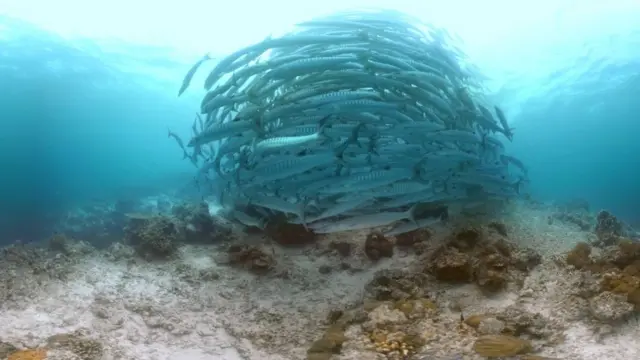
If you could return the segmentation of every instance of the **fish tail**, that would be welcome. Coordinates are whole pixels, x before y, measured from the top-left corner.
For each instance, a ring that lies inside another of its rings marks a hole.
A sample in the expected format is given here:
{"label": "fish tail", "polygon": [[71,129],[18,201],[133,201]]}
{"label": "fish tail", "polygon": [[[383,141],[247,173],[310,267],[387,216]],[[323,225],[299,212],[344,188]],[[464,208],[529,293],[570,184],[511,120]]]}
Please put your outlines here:
{"label": "fish tail", "polygon": [[306,210],[309,200],[310,199],[305,199],[299,204],[298,214],[297,214],[302,223],[303,227],[304,225],[305,230],[309,231],[309,230],[306,218]]}
{"label": "fish tail", "polygon": [[424,184],[428,184],[429,182],[425,179],[423,178],[423,174],[422,170],[423,166],[427,160],[427,156],[425,156],[419,160],[414,167],[414,179],[419,182]]}
{"label": "fish tail", "polygon": [[418,227],[419,227],[418,223],[416,219],[416,215],[417,209],[420,204],[421,203],[416,203],[411,206],[411,207],[407,212],[407,219],[408,219]]}
{"label": "fish tail", "polygon": [[369,137],[370,143],[368,151],[373,154],[377,156],[379,156],[379,154],[377,151],[377,143],[380,137],[379,133],[377,131]]}
{"label": "fish tail", "polygon": [[328,115],[319,120],[318,127],[318,134],[319,138],[323,144],[331,140],[326,134],[327,123],[331,115]]}
{"label": "fish tail", "polygon": [[258,135],[258,136],[262,138],[264,135],[264,127],[262,123],[262,121],[260,117],[256,117],[253,123],[254,128]]}
{"label": "fish tail", "polygon": [[362,122],[355,126],[349,139],[349,142],[354,144],[358,146],[360,148],[362,148],[362,145],[359,140],[359,134],[363,127],[366,126],[366,123]]}
{"label": "fish tail", "polygon": [[354,144],[358,145],[358,147],[362,148],[362,144],[358,140],[360,130],[365,124],[361,122],[354,127],[349,138],[344,141],[336,150],[336,157],[342,159],[342,156],[349,146],[350,144]]}
{"label": "fish tail", "polygon": [[521,188],[525,178],[521,177],[513,183],[511,185],[517,194],[520,195],[521,193]]}
{"label": "fish tail", "polygon": [[371,57],[369,53],[361,53],[357,54],[357,59],[366,67],[368,64],[370,57]]}
{"label": "fish tail", "polygon": [[234,86],[238,86],[238,82],[239,78],[238,80],[236,73],[235,75],[235,72],[231,74],[231,81],[233,82]]}

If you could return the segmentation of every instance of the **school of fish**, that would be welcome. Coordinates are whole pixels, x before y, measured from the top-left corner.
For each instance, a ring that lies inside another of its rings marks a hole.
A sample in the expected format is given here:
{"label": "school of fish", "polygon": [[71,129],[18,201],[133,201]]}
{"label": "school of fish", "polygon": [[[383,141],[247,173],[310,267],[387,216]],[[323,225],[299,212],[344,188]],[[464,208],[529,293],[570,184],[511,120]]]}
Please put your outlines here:
{"label": "school of fish", "polygon": [[[262,227],[275,218],[302,225],[318,234],[383,226],[385,235],[395,235],[431,225],[455,214],[493,209],[520,194],[521,187],[527,180],[527,169],[518,159],[505,153],[504,139],[512,140],[513,134],[501,109],[485,102],[480,81],[473,71],[464,68],[465,54],[449,44],[446,32],[397,12],[360,10],[335,14],[298,24],[295,31],[278,38],[270,38],[239,50],[218,62],[205,80],[206,93],[193,126],[193,136],[186,145],[175,133],[169,132],[189,159],[198,167],[197,182],[207,185],[231,218],[244,225]],[[189,87],[192,77],[202,64],[211,58],[207,55],[190,68],[178,95]]]}

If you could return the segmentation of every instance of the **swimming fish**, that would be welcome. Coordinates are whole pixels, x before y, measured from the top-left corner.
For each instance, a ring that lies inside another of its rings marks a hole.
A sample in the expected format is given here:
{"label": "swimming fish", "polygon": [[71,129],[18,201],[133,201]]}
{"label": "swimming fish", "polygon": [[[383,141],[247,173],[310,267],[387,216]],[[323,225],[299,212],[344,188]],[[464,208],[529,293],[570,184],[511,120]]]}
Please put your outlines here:
{"label": "swimming fish", "polygon": [[[186,146],[194,149],[189,157],[198,167],[198,180],[211,182],[214,197],[224,196],[224,206],[231,219],[243,225],[263,227],[272,217],[308,227],[310,231],[321,233],[385,226],[385,234],[391,236],[444,222],[447,218],[480,211],[493,211],[510,199],[519,197],[528,179],[526,165],[509,153],[497,133],[512,141],[513,133],[502,110],[486,101],[481,76],[466,70],[466,55],[447,42],[442,30],[398,12],[378,11],[354,11],[333,14],[301,23],[294,30],[279,37],[270,37],[236,51],[219,61],[207,77],[204,86],[207,91],[199,105],[202,115],[193,123],[193,134]],[[205,56],[188,71],[179,93],[184,93],[199,66],[210,57]],[[185,145],[174,136],[186,155]]]}
{"label": "swimming fish", "polygon": [[181,86],[178,92],[178,96],[182,95],[186,90],[189,86],[192,80],[192,79],[196,72],[203,63],[211,59],[211,55],[207,53],[191,67],[187,73],[184,78]]}

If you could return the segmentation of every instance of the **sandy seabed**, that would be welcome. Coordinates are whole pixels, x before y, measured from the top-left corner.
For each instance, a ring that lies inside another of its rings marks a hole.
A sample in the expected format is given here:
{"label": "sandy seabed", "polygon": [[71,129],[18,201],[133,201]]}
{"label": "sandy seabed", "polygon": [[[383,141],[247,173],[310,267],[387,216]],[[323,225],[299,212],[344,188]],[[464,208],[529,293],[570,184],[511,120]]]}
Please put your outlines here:
{"label": "sandy seabed", "polygon": [[[525,359],[640,359],[640,323],[634,313],[615,323],[598,322],[585,315],[589,306],[575,299],[574,293],[585,286],[584,273],[560,263],[563,256],[579,242],[593,242],[594,234],[563,222],[549,222],[550,209],[519,206],[502,220],[508,230],[507,240],[515,247],[529,247],[541,255],[542,262],[523,275],[518,285],[488,296],[476,284],[446,285],[433,282],[424,285],[424,292],[435,307],[416,317],[382,302],[367,306],[367,285],[383,270],[402,270],[410,268],[422,257],[411,250],[396,249],[392,257],[371,262],[361,250],[367,232],[333,235],[310,246],[293,249],[270,245],[261,246],[278,263],[274,271],[261,275],[228,264],[227,243],[208,246],[183,246],[175,259],[163,262],[150,262],[137,257],[132,248],[118,243],[106,250],[85,249],[79,243],[76,249],[40,264],[37,256],[22,259],[28,265],[6,265],[11,257],[5,249],[0,301],[0,359],[19,360],[55,359],[76,360],[203,360],[207,359],[244,360],[303,360],[314,343],[331,327],[326,317],[337,309],[367,309],[361,321],[354,321],[344,326],[342,346],[331,356],[313,358],[380,360],[394,358],[380,353],[371,330],[383,323],[413,323],[425,337],[424,345],[413,355],[394,357],[400,359],[485,359],[473,352],[473,344],[483,330],[461,322],[460,315],[489,314],[515,310],[530,317],[544,329],[529,333],[537,356]],[[326,245],[332,241],[345,241],[354,244],[355,252],[346,259],[328,250]],[[446,237],[447,229],[436,229],[430,245],[437,247]],[[248,239],[249,243],[259,243],[259,239]]]}

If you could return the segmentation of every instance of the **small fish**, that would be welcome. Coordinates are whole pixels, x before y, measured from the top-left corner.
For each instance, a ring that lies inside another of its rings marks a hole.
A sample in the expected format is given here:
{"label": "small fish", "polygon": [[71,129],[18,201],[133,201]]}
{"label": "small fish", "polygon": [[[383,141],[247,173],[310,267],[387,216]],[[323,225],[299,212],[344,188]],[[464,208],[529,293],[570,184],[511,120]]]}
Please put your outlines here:
{"label": "small fish", "polygon": [[500,122],[502,126],[502,130],[504,135],[511,141],[513,140],[513,132],[511,132],[515,129],[509,127],[509,126],[503,111],[497,106],[495,106],[495,111]]}
{"label": "small fish", "polygon": [[183,159],[190,158],[190,156],[186,150],[186,149],[182,140],[180,137],[169,129],[168,132],[168,137],[170,138],[174,138],[178,145],[183,151]]}
{"label": "small fish", "polygon": [[213,124],[193,137],[188,144],[189,147],[194,147],[198,145],[203,145],[215,141],[238,135],[251,130],[262,131],[262,130],[256,122],[248,120],[239,120],[235,121],[218,124]]}
{"label": "small fish", "polygon": [[327,233],[365,229],[383,226],[405,219],[407,219],[417,225],[415,218],[415,214],[418,204],[414,204],[409,210],[401,212],[381,212],[351,217],[342,220],[317,223],[310,224],[309,226],[315,233]]}
{"label": "small fish", "polygon": [[191,82],[193,77],[200,66],[205,62],[211,59],[211,57],[209,53],[207,53],[190,68],[183,80],[183,82],[180,89],[179,88],[178,97],[182,95],[186,90],[189,86]]}
{"label": "small fish", "polygon": [[383,235],[388,236],[395,236],[399,235],[420,229],[430,227],[443,221],[439,218],[427,218],[425,219],[418,219],[415,223],[411,221],[407,221],[397,224],[392,228],[383,232]]}

